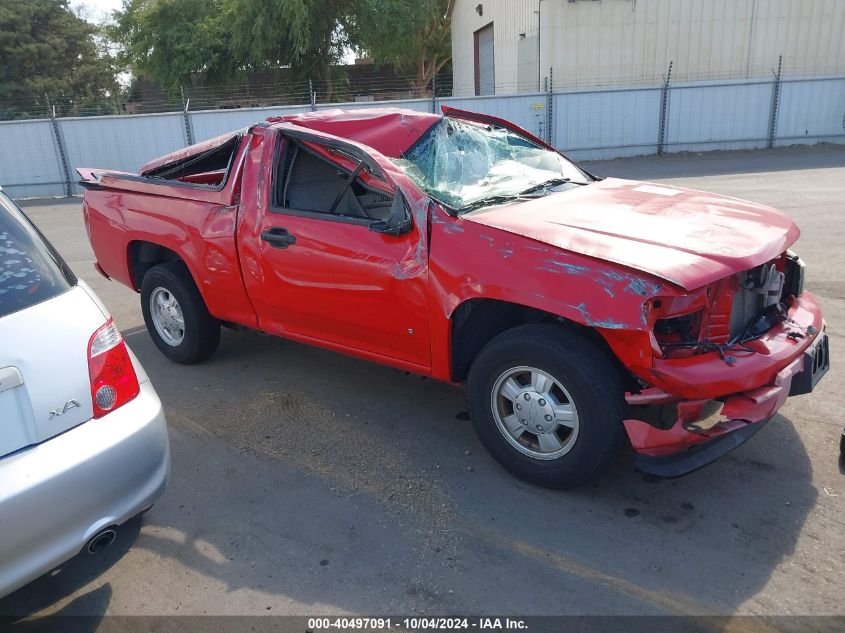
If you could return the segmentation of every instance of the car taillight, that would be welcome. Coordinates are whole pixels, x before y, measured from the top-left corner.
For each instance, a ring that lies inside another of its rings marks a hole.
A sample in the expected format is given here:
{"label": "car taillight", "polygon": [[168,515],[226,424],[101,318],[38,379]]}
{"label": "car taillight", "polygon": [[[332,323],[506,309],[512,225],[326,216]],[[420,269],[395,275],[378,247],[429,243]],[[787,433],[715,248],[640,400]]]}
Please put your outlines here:
{"label": "car taillight", "polygon": [[94,414],[94,418],[99,418],[132,400],[140,391],[139,383],[126,346],[116,326],[111,319],[93,334],[88,344],[88,363]]}

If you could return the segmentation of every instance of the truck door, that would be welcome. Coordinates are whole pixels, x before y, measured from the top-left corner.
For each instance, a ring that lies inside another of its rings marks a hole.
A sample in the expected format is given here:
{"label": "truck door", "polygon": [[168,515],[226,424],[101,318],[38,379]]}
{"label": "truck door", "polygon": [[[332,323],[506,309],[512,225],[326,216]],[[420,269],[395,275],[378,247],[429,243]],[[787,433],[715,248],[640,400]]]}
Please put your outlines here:
{"label": "truck door", "polygon": [[390,182],[374,158],[352,145],[303,132],[273,130],[276,136],[264,141],[273,144],[272,156],[265,150],[265,159],[273,162],[269,171],[261,164],[262,176],[258,181],[269,179],[269,195],[258,195],[253,221],[239,229],[239,245],[245,284],[259,318],[259,327],[267,332],[322,345],[378,360],[392,359],[425,370],[431,367],[426,292],[427,261],[426,228],[414,225],[403,194]]}

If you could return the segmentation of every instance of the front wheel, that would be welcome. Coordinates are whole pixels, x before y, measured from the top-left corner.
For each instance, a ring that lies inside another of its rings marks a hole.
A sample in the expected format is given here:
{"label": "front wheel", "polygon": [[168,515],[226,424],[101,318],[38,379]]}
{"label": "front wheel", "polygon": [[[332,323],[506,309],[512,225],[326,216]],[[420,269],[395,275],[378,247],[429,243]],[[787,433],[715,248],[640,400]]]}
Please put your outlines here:
{"label": "front wheel", "polygon": [[605,469],[613,460],[624,436],[622,422],[625,416],[624,387],[618,370],[605,351],[579,334],[552,323],[516,327],[496,337],[479,353],[470,370],[468,386],[473,425],[481,441],[496,460],[519,478],[544,487],[565,488],[581,484]]}
{"label": "front wheel", "polygon": [[149,334],[160,351],[172,361],[183,364],[192,364],[205,359],[217,348],[220,338],[220,324],[210,314],[186,266],[181,262],[169,262],[153,267],[144,275],[141,286],[141,300],[143,317]]}

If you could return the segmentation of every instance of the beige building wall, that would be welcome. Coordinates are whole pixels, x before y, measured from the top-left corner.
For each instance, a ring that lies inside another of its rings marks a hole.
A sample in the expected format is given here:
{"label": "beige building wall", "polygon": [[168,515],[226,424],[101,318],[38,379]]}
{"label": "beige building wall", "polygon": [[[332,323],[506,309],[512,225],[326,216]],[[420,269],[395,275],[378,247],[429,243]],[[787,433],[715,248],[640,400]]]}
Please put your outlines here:
{"label": "beige building wall", "polygon": [[543,89],[551,67],[555,89],[603,85],[640,85],[661,83],[671,59],[674,82],[770,76],[783,54],[785,76],[813,76],[845,73],[845,0],[453,0],[451,7],[455,95],[474,94],[474,31],[494,23],[496,94],[505,94]]}

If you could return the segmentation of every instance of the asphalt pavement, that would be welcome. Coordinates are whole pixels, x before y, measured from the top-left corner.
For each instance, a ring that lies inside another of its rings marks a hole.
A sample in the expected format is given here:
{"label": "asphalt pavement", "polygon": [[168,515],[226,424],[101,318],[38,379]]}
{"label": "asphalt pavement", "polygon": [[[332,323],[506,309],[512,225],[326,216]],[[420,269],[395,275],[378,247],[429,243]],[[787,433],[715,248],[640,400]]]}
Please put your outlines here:
{"label": "asphalt pavement", "polygon": [[95,615],[252,614],[692,614],[845,615],[845,479],[837,462],[845,401],[843,322],[845,306],[845,147],[821,147],[627,159],[587,165],[592,172],[697,188],[775,206],[794,217],[803,231],[795,250],[807,261],[806,287],[819,296],[828,322],[833,368],[812,395],[791,399],[776,418],[743,446],[711,466],[678,480],[660,480],[634,472],[632,455],[624,454],[614,469],[590,485],[561,493],[516,481],[487,455],[472,432],[462,389],[334,353],[249,332],[224,331],[219,350],[208,362],[190,367],[171,364],[158,353],[144,328],[137,294],[96,274],[81,218],[79,200],[30,202],[24,208],[74,268],[99,293],[152,379],[166,408],[172,443],[172,479],[165,495],[150,512],[121,529],[116,545],[96,555],[83,555],[0,601],[0,615],[84,614]]}

